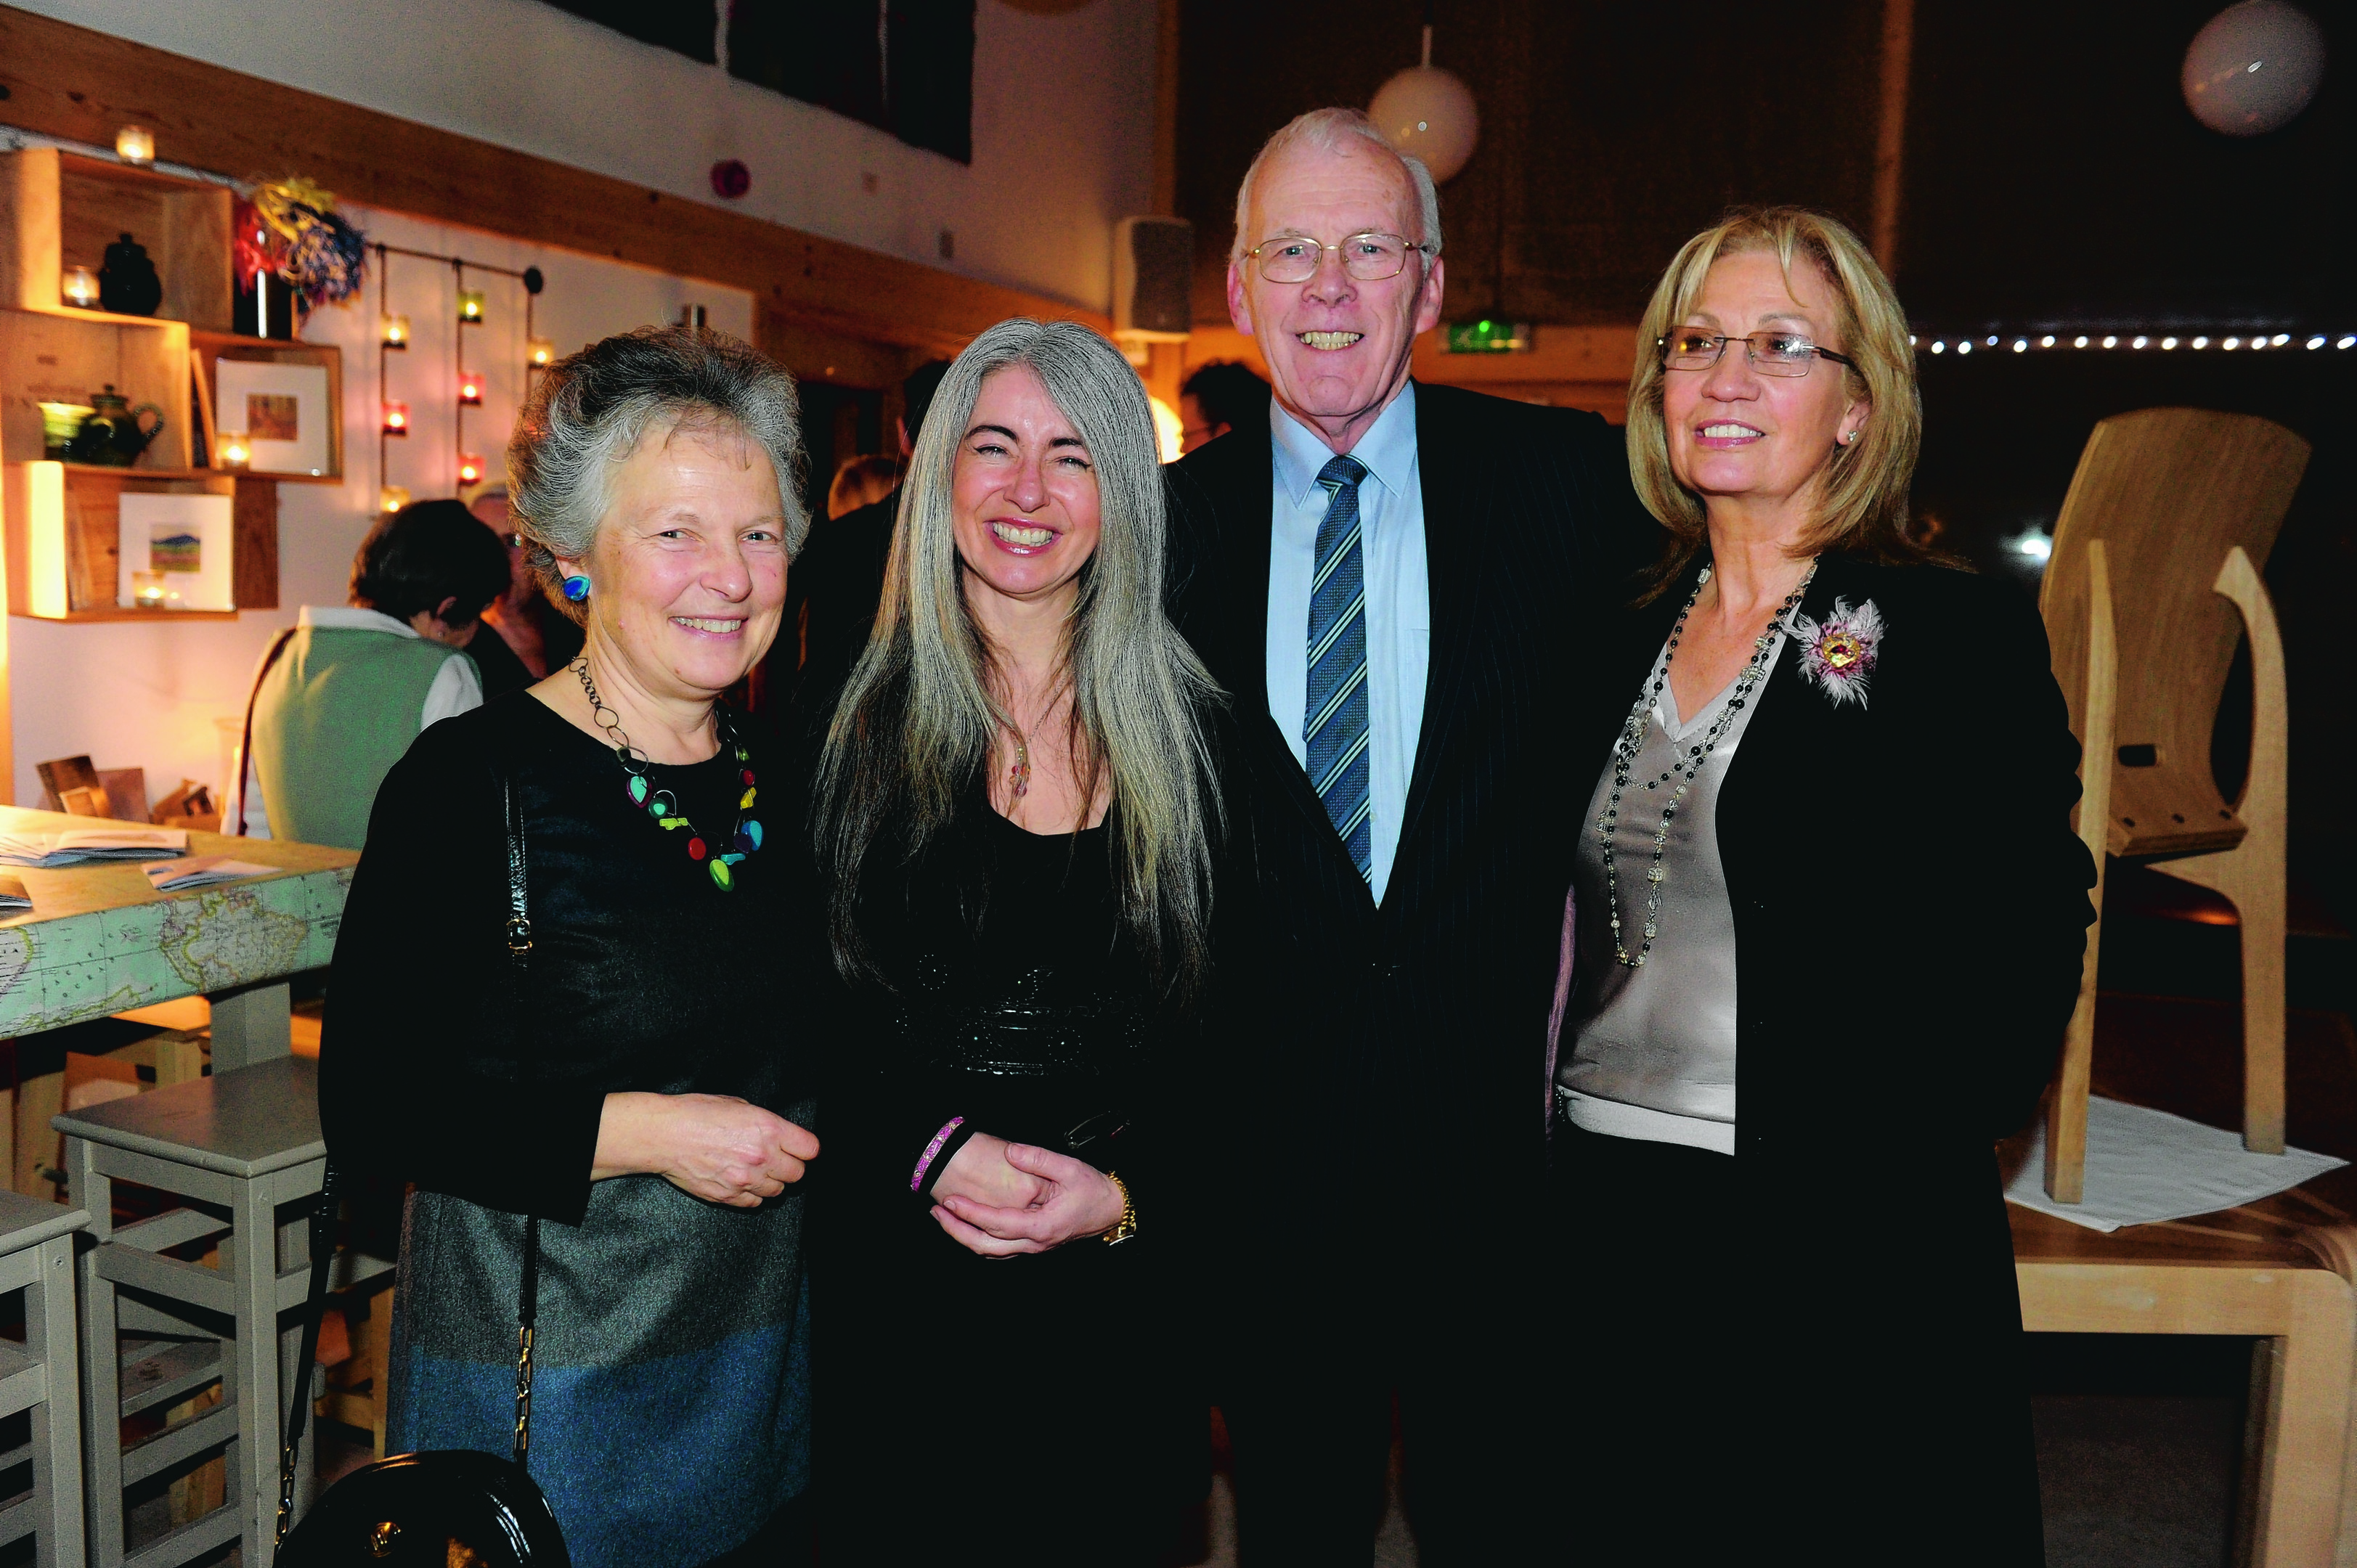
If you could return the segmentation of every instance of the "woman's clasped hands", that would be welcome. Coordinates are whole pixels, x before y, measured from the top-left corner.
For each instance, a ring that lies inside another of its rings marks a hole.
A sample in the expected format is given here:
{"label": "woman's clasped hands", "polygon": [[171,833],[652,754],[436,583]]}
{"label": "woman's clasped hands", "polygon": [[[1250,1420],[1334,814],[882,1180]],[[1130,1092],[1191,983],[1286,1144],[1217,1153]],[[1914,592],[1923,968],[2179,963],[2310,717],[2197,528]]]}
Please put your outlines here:
{"label": "woman's clasped hands", "polygon": [[1001,1258],[1044,1252],[1073,1240],[1101,1236],[1120,1222],[1126,1205],[1120,1187],[1109,1176],[1082,1161],[1034,1145],[1013,1144],[988,1134],[975,1134],[958,1150],[931,1188],[933,1218],[950,1236],[980,1256]]}

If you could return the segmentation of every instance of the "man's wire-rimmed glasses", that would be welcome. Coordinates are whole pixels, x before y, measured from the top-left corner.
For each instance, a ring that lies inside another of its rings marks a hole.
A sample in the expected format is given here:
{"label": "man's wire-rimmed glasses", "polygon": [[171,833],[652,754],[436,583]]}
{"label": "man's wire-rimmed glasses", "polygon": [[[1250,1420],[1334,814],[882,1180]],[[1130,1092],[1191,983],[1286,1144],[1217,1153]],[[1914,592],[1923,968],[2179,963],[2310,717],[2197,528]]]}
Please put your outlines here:
{"label": "man's wire-rimmed glasses", "polygon": [[1656,340],[1666,370],[1703,371],[1717,365],[1728,343],[1745,342],[1749,364],[1762,374],[1790,378],[1807,377],[1814,359],[1823,358],[1849,368],[1857,368],[1854,359],[1819,347],[1803,334],[1788,331],[1765,331],[1741,336],[1714,334],[1698,328],[1677,328]]}
{"label": "man's wire-rimmed glasses", "polygon": [[1385,281],[1401,274],[1411,252],[1430,254],[1437,247],[1383,231],[1363,231],[1348,236],[1331,246],[1304,235],[1287,235],[1272,238],[1244,253],[1256,260],[1265,280],[1282,285],[1308,283],[1318,274],[1329,249],[1340,254],[1348,276],[1361,282]]}

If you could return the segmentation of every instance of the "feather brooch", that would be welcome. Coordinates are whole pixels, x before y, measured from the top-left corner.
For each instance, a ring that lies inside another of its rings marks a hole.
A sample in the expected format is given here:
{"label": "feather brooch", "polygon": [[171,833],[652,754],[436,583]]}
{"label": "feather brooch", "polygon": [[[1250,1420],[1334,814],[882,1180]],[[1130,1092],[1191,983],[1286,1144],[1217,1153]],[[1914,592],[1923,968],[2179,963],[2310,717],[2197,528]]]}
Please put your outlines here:
{"label": "feather brooch", "polygon": [[1853,610],[1845,598],[1836,598],[1832,613],[1821,624],[1796,610],[1792,618],[1792,633],[1801,650],[1800,672],[1824,692],[1836,707],[1854,700],[1863,710],[1867,705],[1868,681],[1877,664],[1885,628],[1879,610],[1871,599]]}

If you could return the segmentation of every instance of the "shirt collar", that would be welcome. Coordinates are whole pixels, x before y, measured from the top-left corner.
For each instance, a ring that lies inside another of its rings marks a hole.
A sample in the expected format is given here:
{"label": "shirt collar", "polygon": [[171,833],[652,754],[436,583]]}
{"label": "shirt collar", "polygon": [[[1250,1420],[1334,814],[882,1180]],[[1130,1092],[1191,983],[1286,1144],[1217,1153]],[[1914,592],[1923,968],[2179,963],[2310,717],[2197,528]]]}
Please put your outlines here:
{"label": "shirt collar", "polygon": [[[1410,380],[1349,453],[1367,467],[1370,476],[1393,496],[1405,496],[1416,481],[1415,387]],[[1335,456],[1331,448],[1272,398],[1270,411],[1275,480],[1292,507],[1301,507],[1326,463]]]}
{"label": "shirt collar", "polygon": [[298,611],[298,628],[366,630],[390,633],[410,639],[418,639],[420,635],[415,628],[398,619],[377,610],[355,607],[328,607],[304,605]]}

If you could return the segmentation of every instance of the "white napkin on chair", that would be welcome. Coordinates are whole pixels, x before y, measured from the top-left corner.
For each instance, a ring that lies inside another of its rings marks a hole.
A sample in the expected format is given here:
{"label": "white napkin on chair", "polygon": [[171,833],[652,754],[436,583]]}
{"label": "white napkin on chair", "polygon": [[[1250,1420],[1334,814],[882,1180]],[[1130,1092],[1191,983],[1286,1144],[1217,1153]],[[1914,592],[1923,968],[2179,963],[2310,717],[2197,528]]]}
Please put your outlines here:
{"label": "white napkin on chair", "polygon": [[1999,1145],[2001,1167],[2007,1176],[2007,1198],[2014,1203],[2101,1231],[2214,1212],[2278,1194],[2349,1162],[2291,1147],[2282,1156],[2250,1153],[2238,1134],[2151,1109],[2090,1096],[2083,1203],[2057,1204],[2044,1191],[2045,1137],[2043,1117],[2029,1133]]}

